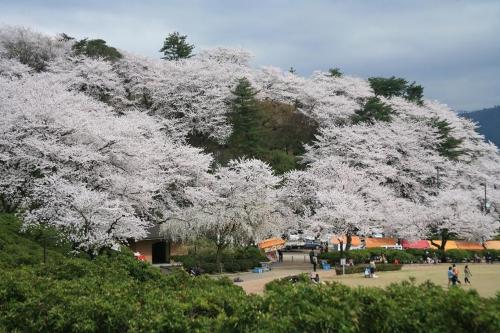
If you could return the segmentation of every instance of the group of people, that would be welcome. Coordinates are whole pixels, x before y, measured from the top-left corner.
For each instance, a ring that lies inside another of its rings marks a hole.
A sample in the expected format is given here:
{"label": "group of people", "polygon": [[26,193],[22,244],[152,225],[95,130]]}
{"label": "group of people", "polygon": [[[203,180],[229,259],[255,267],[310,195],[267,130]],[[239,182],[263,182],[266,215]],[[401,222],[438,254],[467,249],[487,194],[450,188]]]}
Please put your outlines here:
{"label": "group of people", "polygon": [[[454,286],[462,283],[459,277],[460,276],[460,272],[456,264],[454,264],[448,268],[448,286],[450,286],[450,284]],[[471,284],[470,279],[472,276],[472,274],[468,266],[469,265],[465,265],[464,272],[464,284]]]}
{"label": "group of people", "polygon": [[364,274],[365,278],[376,278],[377,276],[375,275],[376,267],[375,260],[373,259],[371,260],[370,260],[369,264],[365,269]]}

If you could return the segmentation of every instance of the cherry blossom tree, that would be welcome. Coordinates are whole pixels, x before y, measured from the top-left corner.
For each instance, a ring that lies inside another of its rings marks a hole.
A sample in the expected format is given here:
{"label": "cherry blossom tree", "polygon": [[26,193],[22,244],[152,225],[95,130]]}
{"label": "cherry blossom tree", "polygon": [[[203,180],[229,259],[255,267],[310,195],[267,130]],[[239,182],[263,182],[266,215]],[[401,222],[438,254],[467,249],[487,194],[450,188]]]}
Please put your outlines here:
{"label": "cherry blossom tree", "polygon": [[36,208],[28,210],[24,216],[24,228],[28,228],[41,225],[55,227],[61,231],[67,240],[71,242],[75,250],[87,252],[91,255],[95,255],[105,248],[119,249],[119,244],[126,243],[128,239],[144,237],[149,223],[137,215],[133,206],[123,200],[113,199],[108,192],[89,189],[86,183],[71,183],[57,176],[51,176],[39,181],[33,192],[30,204]]}
{"label": "cherry blossom tree", "polygon": [[[122,207],[127,217],[133,213],[137,218],[121,218],[117,223],[124,226],[116,227],[110,231],[128,229],[127,238],[133,238],[133,232],[145,227],[143,220],[156,221],[166,216],[182,206],[183,188],[209,169],[212,157],[202,154],[199,149],[187,146],[170,138],[164,131],[164,119],[157,119],[142,113],[130,111],[121,115],[114,114],[111,108],[89,97],[69,91],[51,74],[40,74],[25,79],[13,80],[0,79],[0,99],[2,115],[0,122],[2,137],[0,144],[0,195],[4,206],[12,210],[19,207],[21,200],[25,200],[28,211],[42,203],[41,209],[46,209],[42,215],[57,209],[66,214],[71,208],[63,211],[50,205],[60,205],[64,200],[59,197],[44,200],[40,195],[49,194],[64,196],[66,192],[57,193],[53,188],[61,184],[67,184],[68,196],[75,198],[94,196],[94,204],[105,198],[110,199],[109,207],[115,210]],[[109,244],[110,239],[123,240],[121,236],[110,235],[105,241],[97,236],[93,238],[86,233],[84,249],[96,249],[88,243],[95,238],[98,246]],[[55,215],[53,225],[60,226],[68,221],[60,215]],[[44,179],[55,175],[62,181],[44,183]],[[103,233],[98,224],[93,224],[98,229],[87,232]],[[125,225],[136,222],[139,227],[135,228]],[[30,217],[25,223],[33,223],[34,219]],[[135,237],[140,237],[144,234],[138,231]],[[99,222],[104,225],[109,224],[108,220]],[[33,211],[31,216],[41,216]]]}
{"label": "cherry blossom tree", "polygon": [[[280,235],[281,230],[288,213],[287,209],[281,203],[277,187],[280,181],[279,177],[273,175],[271,168],[264,162],[255,159],[232,160],[227,166],[218,168],[212,177],[201,184],[187,189],[192,206],[178,218],[163,226],[163,231],[171,234],[182,232],[184,237],[201,236],[211,240],[216,246],[217,263],[220,269],[222,251],[230,244],[247,243],[256,242],[273,235]],[[184,227],[188,224],[189,228]]]}
{"label": "cherry blossom tree", "polygon": [[[251,55],[244,50],[223,48],[201,51],[193,57],[172,62],[145,58],[119,51],[124,56],[112,62],[75,53],[72,49],[73,41],[63,38],[46,36],[23,28],[1,27],[0,32],[0,200],[2,210],[18,211],[25,208],[27,225],[45,221],[77,235],[71,240],[81,249],[95,251],[102,246],[115,246],[128,237],[140,237],[148,222],[161,223],[170,236],[185,238],[188,234],[209,235],[222,246],[237,240],[256,240],[288,228],[299,228],[315,233],[369,234],[375,232],[405,238],[425,237],[432,230],[445,230],[467,239],[487,239],[498,229],[500,206],[500,160],[498,149],[477,133],[475,124],[459,117],[446,105],[427,100],[416,103],[397,96],[380,98],[380,102],[394,111],[388,121],[354,122],[352,117],[375,95],[367,80],[344,75],[338,77],[319,71],[306,78],[274,67],[251,68]],[[244,76],[256,90],[256,98],[288,104],[320,125],[315,142],[306,146],[302,170],[288,173],[282,179],[273,175],[268,166],[256,160],[233,161],[227,166],[214,168],[211,157],[186,144],[192,135],[201,134],[221,144],[227,143],[232,131],[230,93]],[[92,217],[92,228],[97,235],[79,231],[86,223],[75,208]],[[453,154],[447,154],[443,147],[454,141]],[[486,212],[482,189],[485,183],[488,191]],[[118,219],[110,234],[105,231]],[[96,206],[99,200],[105,201],[101,208]]]}

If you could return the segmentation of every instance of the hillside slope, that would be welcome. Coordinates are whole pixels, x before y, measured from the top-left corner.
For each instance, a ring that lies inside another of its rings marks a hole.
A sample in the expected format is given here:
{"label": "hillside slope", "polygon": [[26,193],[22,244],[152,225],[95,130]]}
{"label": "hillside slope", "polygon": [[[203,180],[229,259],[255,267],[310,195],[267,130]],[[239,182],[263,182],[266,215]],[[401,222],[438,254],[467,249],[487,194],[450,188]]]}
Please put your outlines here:
{"label": "hillside slope", "polygon": [[478,131],[485,136],[486,140],[493,142],[497,147],[500,147],[500,106],[496,106],[491,108],[486,108],[481,110],[468,112],[464,112],[460,114],[463,117],[471,120],[477,122],[479,126]]}
{"label": "hillside slope", "polygon": [[[82,43],[63,36],[47,36],[21,27],[0,28],[0,209],[12,212],[29,202],[24,222],[36,226],[43,220],[63,231],[76,248],[90,252],[120,245],[129,239],[144,237],[151,223],[159,223],[170,238],[190,238],[195,230],[202,236],[216,235],[221,229],[245,241],[257,241],[297,227],[312,233],[361,234],[382,233],[403,239],[453,234],[469,239],[488,239],[497,231],[500,208],[500,185],[500,158],[497,147],[484,141],[473,122],[460,117],[445,105],[423,98],[423,87],[401,78],[358,78],[335,72],[317,71],[307,78],[273,67],[252,68],[250,54],[244,50],[221,48],[202,51],[191,58],[171,61],[139,57],[99,42],[100,54],[77,46]],[[488,185],[488,196],[485,203],[483,183]]]}
{"label": "hillside slope", "polygon": [[56,244],[57,239],[54,236],[53,232],[47,231],[43,234],[42,230],[37,230],[27,233],[22,233],[20,230],[21,224],[17,217],[12,214],[8,214],[0,213],[0,266],[4,268],[15,267],[25,265],[31,265],[43,263],[44,257],[44,243],[46,246],[46,257],[49,262],[62,258],[64,252],[67,252],[67,248]]}

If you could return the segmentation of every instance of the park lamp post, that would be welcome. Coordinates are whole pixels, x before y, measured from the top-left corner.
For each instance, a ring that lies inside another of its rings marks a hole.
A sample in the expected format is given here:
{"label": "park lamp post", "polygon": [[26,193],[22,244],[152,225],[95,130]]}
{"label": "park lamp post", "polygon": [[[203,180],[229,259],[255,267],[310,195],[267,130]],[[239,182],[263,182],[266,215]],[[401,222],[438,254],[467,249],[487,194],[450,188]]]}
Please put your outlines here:
{"label": "park lamp post", "polygon": [[[488,214],[488,211],[491,205],[492,204],[487,201],[487,185],[486,180],[484,183],[480,183],[480,185],[484,186],[484,203],[483,207],[485,215],[486,214]],[[496,186],[495,187],[496,189]]]}

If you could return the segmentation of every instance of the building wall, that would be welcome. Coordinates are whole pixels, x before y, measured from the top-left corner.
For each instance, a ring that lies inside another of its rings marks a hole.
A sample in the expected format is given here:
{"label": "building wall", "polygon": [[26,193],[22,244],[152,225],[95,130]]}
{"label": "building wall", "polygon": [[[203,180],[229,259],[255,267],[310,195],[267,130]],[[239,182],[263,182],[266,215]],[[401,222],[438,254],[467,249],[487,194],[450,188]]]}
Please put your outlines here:
{"label": "building wall", "polygon": [[[162,240],[144,240],[131,243],[129,247],[133,252],[139,252],[145,256],[147,262],[152,263],[152,245],[157,242],[159,242]],[[184,255],[188,254],[188,247],[184,244],[176,242],[172,242],[170,246],[170,256]]]}

